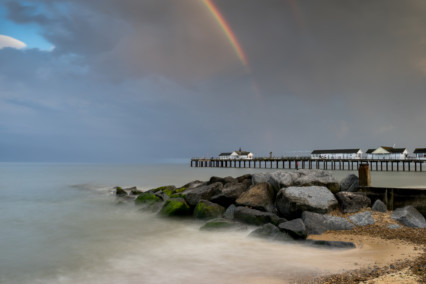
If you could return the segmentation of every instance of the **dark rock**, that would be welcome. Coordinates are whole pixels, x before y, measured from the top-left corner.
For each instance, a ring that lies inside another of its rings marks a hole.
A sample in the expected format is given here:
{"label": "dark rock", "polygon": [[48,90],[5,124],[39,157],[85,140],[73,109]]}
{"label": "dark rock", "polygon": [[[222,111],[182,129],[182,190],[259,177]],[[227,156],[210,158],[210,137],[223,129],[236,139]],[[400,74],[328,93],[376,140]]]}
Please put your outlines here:
{"label": "dark rock", "polygon": [[304,223],[302,219],[298,218],[299,219],[294,219],[290,221],[284,222],[280,224],[278,226],[280,230],[289,234],[294,238],[297,239],[306,239],[307,235],[306,228]]}
{"label": "dark rock", "polygon": [[326,187],[320,186],[311,186],[309,187],[294,187],[284,188],[280,190],[277,196],[276,205],[279,213],[287,219],[292,219],[299,218],[304,210],[319,213],[328,213],[337,207],[338,203],[334,195]]}
{"label": "dark rock", "polygon": [[209,221],[200,228],[200,230],[210,231],[225,230],[246,230],[247,226],[242,225],[242,224],[225,219],[221,218],[217,218]]}
{"label": "dark rock", "polygon": [[223,215],[224,218],[227,219],[231,220],[234,219],[234,213],[236,206],[233,204],[231,204],[226,210],[224,214]]}
{"label": "dark rock", "polygon": [[382,200],[377,199],[374,203],[372,207],[372,209],[373,211],[386,213],[387,212],[387,208],[386,204],[381,201]]}
{"label": "dark rock", "polygon": [[340,208],[343,213],[354,213],[359,211],[360,209],[370,207],[371,205],[371,200],[363,193],[341,191],[343,192],[339,192],[335,195],[339,203]]}
{"label": "dark rock", "polygon": [[349,192],[354,192],[358,191],[359,183],[359,177],[354,174],[350,174],[340,181],[340,191]]}
{"label": "dark rock", "polygon": [[260,211],[255,209],[251,209],[246,207],[236,207],[234,211],[234,219],[244,223],[255,225],[262,225],[267,223],[271,223],[276,224],[281,221],[280,220],[278,216],[272,213]]}
{"label": "dark rock", "polygon": [[212,176],[208,182],[207,184],[209,185],[212,184],[219,182],[223,184],[221,185],[225,184],[225,179],[221,177],[213,176]]}
{"label": "dark rock", "polygon": [[189,206],[185,201],[183,198],[171,198],[167,200],[166,200],[164,204],[159,213],[160,216],[170,217],[177,216],[187,216],[192,214],[191,210]]}
{"label": "dark rock", "polygon": [[305,211],[302,215],[302,219],[305,225],[308,235],[315,234],[321,234],[328,230],[349,230],[356,227],[344,218],[339,217],[335,216],[326,215]]}
{"label": "dark rock", "polygon": [[300,176],[293,181],[294,186],[323,186],[327,188],[334,193],[338,192],[340,189],[340,184],[333,176],[330,172],[322,170],[298,170],[297,172]]}
{"label": "dark rock", "polygon": [[261,183],[253,186],[247,191],[241,194],[236,201],[236,205],[247,206],[252,207],[252,208],[264,211],[272,212],[274,209],[274,191],[268,183]]}
{"label": "dark rock", "polygon": [[374,224],[374,220],[372,217],[371,213],[367,211],[350,216],[349,218],[355,225],[360,226],[364,226]]}
{"label": "dark rock", "polygon": [[312,246],[324,248],[329,249],[347,249],[356,248],[356,246],[355,244],[351,242],[335,241],[315,240],[306,240],[305,243]]}
{"label": "dark rock", "polygon": [[144,193],[142,191],[138,190],[136,186],[134,187],[129,188],[131,196],[132,195],[140,195],[138,194]]}
{"label": "dark rock", "polygon": [[193,213],[193,216],[198,219],[211,219],[221,217],[225,211],[225,208],[215,203],[208,201],[204,200],[200,200],[196,206]]}
{"label": "dark rock", "polygon": [[250,174],[246,174],[241,176],[240,176],[236,178],[239,183],[243,183],[244,181],[249,180],[251,184],[252,180],[252,175]]}
{"label": "dark rock", "polygon": [[395,220],[408,227],[421,228],[426,228],[426,223],[425,219],[422,214],[418,211],[412,206],[410,205],[405,207],[396,209],[395,211],[391,213],[391,218]]}
{"label": "dark rock", "polygon": [[266,224],[265,223],[262,227],[255,230],[248,235],[251,237],[253,237],[267,239],[277,241],[293,241],[293,238],[288,234],[283,232],[276,226],[270,223]]}
{"label": "dark rock", "polygon": [[126,196],[128,195],[126,191],[122,188],[118,186],[116,187],[115,188],[115,192],[116,196],[121,196],[119,197]]}
{"label": "dark rock", "polygon": [[211,201],[219,204],[225,207],[227,207],[232,204],[235,203],[236,199],[240,197],[240,195],[248,189],[247,185],[243,183],[229,183],[225,185],[225,186],[219,194],[212,197]]}
{"label": "dark rock", "polygon": [[191,207],[195,207],[198,202],[203,199],[204,200],[209,200],[214,196],[220,193],[223,187],[222,183],[218,182],[211,184],[189,189],[181,193],[186,201]]}
{"label": "dark rock", "polygon": [[229,177],[225,177],[224,180],[224,185],[231,184],[239,183],[237,182],[239,181],[235,178],[228,176]]}

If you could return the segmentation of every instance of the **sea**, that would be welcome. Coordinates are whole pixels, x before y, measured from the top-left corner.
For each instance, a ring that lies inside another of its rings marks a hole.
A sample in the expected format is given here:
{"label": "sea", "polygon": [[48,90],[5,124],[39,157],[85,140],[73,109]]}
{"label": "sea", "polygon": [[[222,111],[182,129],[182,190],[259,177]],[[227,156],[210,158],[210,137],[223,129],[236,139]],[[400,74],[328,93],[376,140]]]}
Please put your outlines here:
{"label": "sea", "polygon": [[[117,201],[113,188],[117,186],[127,187],[136,186],[143,191],[166,184],[179,186],[194,180],[207,180],[212,176],[238,176],[248,173],[271,171],[276,169],[192,168],[187,164],[154,164],[148,165],[37,163],[0,163],[0,283],[219,283],[287,283],[298,277],[340,271],[355,261],[353,251],[332,251],[291,244],[278,243],[247,237],[254,228],[233,232],[200,232],[201,221],[162,219],[151,213],[141,211],[131,203],[123,204]],[[409,187],[426,187],[426,172],[372,172],[372,183],[376,186]],[[334,175],[339,180],[352,172],[335,170]]]}

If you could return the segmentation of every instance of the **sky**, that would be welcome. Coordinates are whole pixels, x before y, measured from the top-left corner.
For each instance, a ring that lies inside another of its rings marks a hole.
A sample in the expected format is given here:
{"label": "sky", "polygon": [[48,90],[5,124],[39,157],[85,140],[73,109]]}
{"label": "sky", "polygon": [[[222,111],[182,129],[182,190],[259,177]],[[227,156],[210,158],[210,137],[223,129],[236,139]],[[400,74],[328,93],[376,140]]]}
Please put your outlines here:
{"label": "sky", "polygon": [[212,157],[241,148],[253,152],[255,156],[302,155],[316,149],[360,148],[364,150],[381,146],[407,147],[410,152],[426,146],[426,1],[420,0],[321,0],[99,0],[0,0],[0,162],[116,162],[123,163],[188,162],[190,157]]}

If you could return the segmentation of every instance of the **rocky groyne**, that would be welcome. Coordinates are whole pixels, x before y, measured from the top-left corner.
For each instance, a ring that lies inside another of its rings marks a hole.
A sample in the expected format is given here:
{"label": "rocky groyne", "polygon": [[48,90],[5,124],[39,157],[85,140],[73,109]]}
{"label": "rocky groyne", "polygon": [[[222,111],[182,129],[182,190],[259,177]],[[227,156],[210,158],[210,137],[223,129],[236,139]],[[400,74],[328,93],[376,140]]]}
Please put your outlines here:
{"label": "rocky groyne", "polygon": [[[161,217],[180,218],[193,218],[205,221],[200,230],[244,229],[247,225],[258,227],[251,232],[250,236],[283,241],[303,241],[310,245],[340,248],[352,248],[356,246],[349,242],[306,240],[308,235],[322,234],[327,231],[351,230],[355,228],[374,224],[371,211],[386,212],[386,206],[380,199],[372,203],[365,193],[357,192],[358,186],[358,176],[350,175],[338,182],[329,172],[321,170],[298,170],[296,171],[278,171],[267,173],[248,174],[238,177],[211,177],[209,181],[193,181],[180,187],[169,185],[148,190],[143,192],[134,187],[126,188],[116,187],[116,194],[120,201],[134,202],[141,210],[155,212]],[[397,222],[388,226],[396,230],[404,226],[414,228],[426,228],[425,218],[412,206],[396,209],[390,216]],[[338,216],[329,213],[337,211],[341,213],[351,213],[351,216]],[[364,209],[370,207],[370,211]]]}

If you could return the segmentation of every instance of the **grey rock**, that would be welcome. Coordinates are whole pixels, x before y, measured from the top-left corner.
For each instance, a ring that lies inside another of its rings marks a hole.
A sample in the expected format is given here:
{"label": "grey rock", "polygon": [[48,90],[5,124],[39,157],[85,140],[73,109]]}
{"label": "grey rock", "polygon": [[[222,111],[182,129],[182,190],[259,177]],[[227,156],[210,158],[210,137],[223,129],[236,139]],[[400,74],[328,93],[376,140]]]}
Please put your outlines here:
{"label": "grey rock", "polygon": [[233,221],[221,218],[217,218],[209,221],[203,225],[200,229],[200,230],[205,231],[220,231],[227,230],[225,231],[232,230],[238,230],[238,231],[247,229],[247,226],[241,224]]}
{"label": "grey rock", "polygon": [[233,204],[231,204],[226,210],[224,214],[223,215],[224,218],[227,219],[231,220],[234,219],[234,213],[236,206]]}
{"label": "grey rock", "polygon": [[290,187],[281,189],[277,195],[276,206],[279,213],[287,219],[294,219],[300,217],[303,211],[309,211],[319,213],[328,213],[337,207],[338,203],[334,195],[326,187],[320,186],[312,186],[308,187]]}
{"label": "grey rock", "polygon": [[276,224],[282,220],[275,214],[269,212],[265,212],[245,207],[240,207],[240,206],[235,208],[234,213],[234,219],[247,224],[256,225],[262,225],[267,223],[271,223]]}
{"label": "grey rock", "polygon": [[356,246],[355,244],[351,242],[335,241],[315,240],[306,240],[305,243],[306,244],[313,246],[322,248],[327,249],[347,249],[356,248]]}
{"label": "grey rock", "polygon": [[305,211],[302,215],[302,219],[305,225],[306,229],[308,235],[315,234],[321,234],[328,230],[349,230],[355,227],[355,226],[345,219],[340,217],[320,214],[312,212]]}
{"label": "grey rock", "polygon": [[190,182],[181,187],[182,188],[190,189],[193,188],[199,187],[205,185],[207,185],[207,182],[199,181],[200,180],[197,180]]}
{"label": "grey rock", "polygon": [[350,174],[341,180],[340,185],[340,191],[350,192],[354,192],[358,191],[359,183],[359,177],[354,174]]}
{"label": "grey rock", "polygon": [[270,212],[274,211],[274,192],[271,186],[267,183],[261,183],[253,186],[247,191],[242,193],[236,201],[236,204],[242,206],[248,206],[260,210]]}
{"label": "grey rock", "polygon": [[410,227],[419,228],[426,228],[426,223],[425,219],[421,213],[416,209],[412,206],[410,205],[405,207],[396,209],[395,211],[391,213],[391,218],[406,226]]}
{"label": "grey rock", "polygon": [[354,213],[359,211],[363,208],[366,208],[371,206],[371,200],[364,193],[354,192],[350,192],[342,191],[344,192],[339,192],[335,195],[339,203],[340,208],[343,213]]}
{"label": "grey rock", "polygon": [[334,178],[330,172],[322,170],[298,170],[299,177],[294,180],[293,183],[296,186],[323,186],[328,188],[331,192],[335,193],[340,190],[340,185],[338,181]]}
{"label": "grey rock", "polygon": [[270,173],[262,172],[264,173],[256,173],[252,175],[252,184],[254,185],[267,182],[268,183],[272,185],[274,187],[276,187],[275,181],[272,177]]}
{"label": "grey rock", "polygon": [[265,223],[262,227],[255,230],[248,235],[251,237],[253,237],[267,239],[277,241],[293,241],[293,238],[288,234],[283,232],[276,226],[270,223],[266,224]]}
{"label": "grey rock", "polygon": [[349,218],[355,225],[360,226],[364,226],[374,224],[374,220],[372,217],[371,212],[367,211],[350,216]]}
{"label": "grey rock", "polygon": [[382,200],[377,199],[374,203],[372,207],[372,209],[373,211],[386,213],[387,212],[387,208],[386,204],[381,201]]}
{"label": "grey rock", "polygon": [[278,190],[284,187],[289,187],[293,185],[295,179],[299,178],[300,174],[296,172],[292,171],[276,171],[272,173],[271,172],[271,176],[274,182],[273,182],[276,187]]}
{"label": "grey rock", "polygon": [[185,190],[182,194],[186,202],[192,207],[196,206],[197,203],[201,200],[210,200],[210,198],[220,193],[223,187],[223,183],[217,182],[209,185],[205,185]]}
{"label": "grey rock", "polygon": [[307,235],[306,228],[304,223],[302,219],[298,218],[290,221],[284,222],[280,224],[278,226],[280,230],[287,233],[296,239],[306,239]]}
{"label": "grey rock", "polygon": [[225,207],[227,207],[232,204],[235,203],[236,199],[240,197],[242,193],[248,190],[248,186],[247,183],[229,183],[224,186],[224,187],[220,193],[216,195],[211,198],[211,201],[219,204]]}
{"label": "grey rock", "polygon": [[386,228],[391,229],[399,229],[402,227],[400,225],[396,224],[391,224]]}

